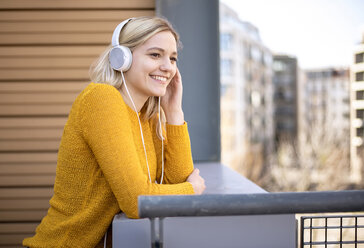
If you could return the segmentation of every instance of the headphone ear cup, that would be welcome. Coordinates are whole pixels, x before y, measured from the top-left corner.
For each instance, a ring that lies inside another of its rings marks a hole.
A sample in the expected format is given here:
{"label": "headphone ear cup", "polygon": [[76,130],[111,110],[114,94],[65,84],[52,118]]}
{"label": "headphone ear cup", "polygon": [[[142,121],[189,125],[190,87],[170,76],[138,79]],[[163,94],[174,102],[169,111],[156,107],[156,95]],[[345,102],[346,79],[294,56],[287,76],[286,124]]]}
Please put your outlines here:
{"label": "headphone ear cup", "polygon": [[132,54],[129,48],[127,47],[118,45],[112,48],[109,53],[109,60],[111,67],[115,70],[124,72],[128,70],[130,67],[132,63]]}

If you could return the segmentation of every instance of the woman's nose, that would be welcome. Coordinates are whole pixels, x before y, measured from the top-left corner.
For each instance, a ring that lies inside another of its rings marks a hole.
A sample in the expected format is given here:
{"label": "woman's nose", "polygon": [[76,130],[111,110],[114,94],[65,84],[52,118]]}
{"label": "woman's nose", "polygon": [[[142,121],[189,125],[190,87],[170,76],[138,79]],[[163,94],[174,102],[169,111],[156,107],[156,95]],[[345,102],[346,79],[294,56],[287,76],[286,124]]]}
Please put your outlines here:
{"label": "woman's nose", "polygon": [[173,70],[173,66],[174,66],[169,58],[167,59],[163,59],[163,60],[160,66],[160,69],[164,71],[169,71]]}

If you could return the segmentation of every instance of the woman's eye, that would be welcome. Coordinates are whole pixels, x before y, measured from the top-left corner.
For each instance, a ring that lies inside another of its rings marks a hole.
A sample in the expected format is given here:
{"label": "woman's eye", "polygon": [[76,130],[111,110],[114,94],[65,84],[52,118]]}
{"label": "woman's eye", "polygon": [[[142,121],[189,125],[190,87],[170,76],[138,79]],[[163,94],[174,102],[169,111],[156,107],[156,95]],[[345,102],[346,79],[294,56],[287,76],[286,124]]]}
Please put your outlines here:
{"label": "woman's eye", "polygon": [[171,57],[171,59],[170,57],[171,61],[176,62],[179,60],[175,57]]}
{"label": "woman's eye", "polygon": [[157,53],[154,53],[150,54],[150,55],[155,58],[159,58],[160,56],[161,55]]}

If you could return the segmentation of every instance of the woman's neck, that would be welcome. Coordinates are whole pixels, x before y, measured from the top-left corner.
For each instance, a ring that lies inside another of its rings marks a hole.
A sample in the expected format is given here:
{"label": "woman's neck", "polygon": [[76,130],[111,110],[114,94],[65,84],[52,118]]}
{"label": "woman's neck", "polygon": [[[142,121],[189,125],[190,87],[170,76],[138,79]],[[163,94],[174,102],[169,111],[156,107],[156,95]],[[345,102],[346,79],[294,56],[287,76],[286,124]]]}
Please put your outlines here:
{"label": "woman's neck", "polygon": [[[135,108],[137,112],[140,112],[146,101],[147,101],[148,97],[143,96],[136,94],[133,93],[133,90],[128,87],[128,88],[130,95],[128,94],[124,84],[123,85],[120,91],[124,101],[129,107],[135,111]],[[135,105],[135,107],[134,109],[133,101]],[[130,98],[131,96],[132,100]]]}

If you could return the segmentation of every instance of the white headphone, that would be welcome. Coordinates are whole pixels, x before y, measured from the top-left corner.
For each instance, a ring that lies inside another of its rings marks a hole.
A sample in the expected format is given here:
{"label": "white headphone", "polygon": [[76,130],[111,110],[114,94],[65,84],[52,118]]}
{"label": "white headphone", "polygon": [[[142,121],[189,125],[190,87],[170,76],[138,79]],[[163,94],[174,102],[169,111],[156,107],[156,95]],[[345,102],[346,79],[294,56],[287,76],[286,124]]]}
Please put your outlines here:
{"label": "white headphone", "polygon": [[[127,71],[131,67],[132,61],[132,54],[129,48],[119,44],[119,36],[122,29],[129,21],[136,18],[129,18],[119,24],[116,28],[113,33],[112,40],[112,44],[113,48],[109,51],[109,60],[110,64],[113,69],[121,72],[122,79],[124,83],[126,91],[133,105],[135,111],[137,115],[139,124],[144,151],[146,159],[146,163],[148,171],[149,180],[152,182],[151,179],[148,161],[146,149],[144,139],[142,128],[138,112],[135,105],[133,100],[129,92],[124,76],[123,72]],[[160,96],[159,98],[158,104],[159,122],[159,131],[162,136],[162,150],[161,154],[162,158],[161,160],[162,164],[162,171],[160,183],[161,185],[163,181],[164,171],[164,148],[162,130],[162,126],[160,116]]]}
{"label": "white headphone", "polygon": [[130,67],[132,63],[132,54],[129,48],[124,46],[119,45],[119,36],[122,29],[130,20],[134,19],[135,18],[130,18],[120,23],[116,28],[113,33],[112,40],[112,45],[114,47],[110,50],[109,55],[109,60],[111,67],[115,70],[123,72],[127,71]]}

